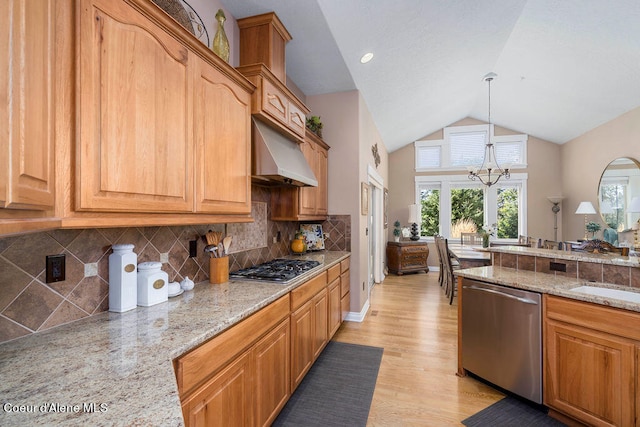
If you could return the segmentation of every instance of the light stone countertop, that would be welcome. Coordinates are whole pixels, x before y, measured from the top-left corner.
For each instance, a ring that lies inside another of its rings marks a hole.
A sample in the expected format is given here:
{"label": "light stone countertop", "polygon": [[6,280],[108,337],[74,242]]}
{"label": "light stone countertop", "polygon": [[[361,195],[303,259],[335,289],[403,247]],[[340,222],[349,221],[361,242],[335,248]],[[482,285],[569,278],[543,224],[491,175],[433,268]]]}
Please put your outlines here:
{"label": "light stone countertop", "polygon": [[591,295],[570,290],[580,286],[594,286],[631,292],[640,293],[640,289],[612,284],[586,281],[582,279],[562,277],[551,274],[493,266],[486,266],[459,270],[454,273],[459,276],[520,289],[549,294],[633,311],[640,312],[640,304],[619,299]]}
{"label": "light stone countertop", "polygon": [[349,256],[349,252],[327,251],[295,257],[320,261],[321,265],[300,276],[288,285],[250,281],[233,280],[219,285],[212,285],[207,282],[198,283],[193,290],[151,307],[140,307],[125,313],[103,313],[0,345],[0,425],[79,425],[83,426],[120,425],[184,425],[172,360],[249,316],[313,277]]}
{"label": "light stone countertop", "polygon": [[630,267],[640,267],[640,257],[636,256],[622,256],[618,254],[602,254],[574,251],[566,251],[527,247],[523,246],[496,246],[486,248],[474,247],[475,250],[483,252],[502,253],[543,257],[550,257],[558,259],[588,262],[593,263],[607,264]]}

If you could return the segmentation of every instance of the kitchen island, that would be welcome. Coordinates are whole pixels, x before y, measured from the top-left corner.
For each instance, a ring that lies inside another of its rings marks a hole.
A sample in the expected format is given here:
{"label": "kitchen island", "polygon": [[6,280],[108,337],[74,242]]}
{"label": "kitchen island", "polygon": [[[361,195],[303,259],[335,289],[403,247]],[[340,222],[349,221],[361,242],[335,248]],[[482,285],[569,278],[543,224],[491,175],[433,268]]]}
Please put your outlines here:
{"label": "kitchen island", "polygon": [[320,265],[287,284],[234,280],[218,285],[198,283],[193,290],[151,307],[140,307],[125,313],[103,313],[46,331],[0,345],[0,368],[2,405],[0,409],[0,425],[184,425],[173,360],[250,316],[329,268],[349,257],[349,252],[327,251],[296,257],[319,261]]}
{"label": "kitchen island", "polygon": [[[524,370],[541,363],[527,365],[520,355],[537,353],[542,359],[543,385],[543,403],[550,408],[549,414],[565,422],[578,421],[587,425],[637,425],[640,406],[636,403],[640,395],[640,385],[637,381],[640,365],[636,363],[640,350],[640,271],[637,258],[614,255],[577,253],[541,249],[507,247],[491,249],[494,266],[458,270],[458,375],[465,376],[467,369],[483,378],[495,376],[502,382],[504,372],[522,372],[521,378],[536,378]],[[541,302],[540,315],[527,317],[520,322],[512,317],[501,316],[510,300],[533,305],[533,297],[501,297],[508,289],[533,291]],[[488,331],[508,329],[514,325],[526,326],[522,334],[538,328],[537,338],[526,339],[522,347],[514,347],[518,339],[499,340],[477,347],[475,337]],[[484,371],[475,361],[481,355],[493,354],[490,350],[504,345],[512,354],[499,370]],[[489,303],[485,325],[475,332],[469,326],[473,313],[478,311],[478,293],[484,293],[483,304]],[[537,350],[525,349],[525,344],[538,340]],[[517,388],[517,381],[501,386],[520,394],[510,387]],[[490,290],[483,291],[484,283]]]}

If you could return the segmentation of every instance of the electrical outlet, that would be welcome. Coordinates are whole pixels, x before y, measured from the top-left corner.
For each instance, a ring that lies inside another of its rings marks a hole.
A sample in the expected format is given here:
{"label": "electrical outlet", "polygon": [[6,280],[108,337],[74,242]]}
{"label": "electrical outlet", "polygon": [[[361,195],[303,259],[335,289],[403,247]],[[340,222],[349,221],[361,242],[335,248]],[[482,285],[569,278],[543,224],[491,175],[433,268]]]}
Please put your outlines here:
{"label": "electrical outlet", "polygon": [[197,257],[197,240],[198,239],[189,241],[189,257],[193,257],[191,258]]}
{"label": "electrical outlet", "polygon": [[66,280],[65,279],[65,254],[60,254],[58,255],[50,255],[46,256],[46,283],[52,283]]}
{"label": "electrical outlet", "polygon": [[277,237],[275,236],[273,236],[272,243],[277,243]]}
{"label": "electrical outlet", "polygon": [[566,267],[567,267],[565,263],[559,263],[551,261],[550,264],[550,271],[553,271],[566,272]]}
{"label": "electrical outlet", "polygon": [[328,233],[324,233],[324,239],[330,240],[330,233],[326,232]]}

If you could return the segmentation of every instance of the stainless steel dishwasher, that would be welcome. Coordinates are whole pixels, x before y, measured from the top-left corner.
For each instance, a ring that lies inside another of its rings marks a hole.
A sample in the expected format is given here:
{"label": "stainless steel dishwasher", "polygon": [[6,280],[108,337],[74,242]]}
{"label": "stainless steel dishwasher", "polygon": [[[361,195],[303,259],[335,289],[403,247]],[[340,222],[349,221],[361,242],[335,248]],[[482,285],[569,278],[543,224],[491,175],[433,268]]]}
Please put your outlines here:
{"label": "stainless steel dishwasher", "polygon": [[542,404],[542,364],[541,297],[539,293],[490,284],[464,278],[462,289],[462,364],[464,369],[504,389],[537,403]]}

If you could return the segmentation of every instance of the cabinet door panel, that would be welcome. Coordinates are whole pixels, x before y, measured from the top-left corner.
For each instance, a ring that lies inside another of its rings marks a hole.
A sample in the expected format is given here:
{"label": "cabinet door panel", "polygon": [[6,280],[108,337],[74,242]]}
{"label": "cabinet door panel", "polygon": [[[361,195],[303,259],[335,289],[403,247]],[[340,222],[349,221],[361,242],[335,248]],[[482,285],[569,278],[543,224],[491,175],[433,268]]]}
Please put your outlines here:
{"label": "cabinet door panel", "polygon": [[316,177],[319,183],[316,195],[316,214],[321,215],[328,215],[328,151],[322,147],[317,147],[317,170]]}
{"label": "cabinet door panel", "polygon": [[301,139],[304,138],[306,129],[306,119],[305,115],[301,109],[300,109],[291,102],[289,104],[289,118],[288,125]]}
{"label": "cabinet door panel", "polygon": [[291,338],[292,342],[291,359],[291,367],[292,371],[291,380],[292,383],[291,388],[292,393],[302,380],[304,376],[313,363],[313,335],[314,329],[312,311],[312,305],[313,301],[309,300],[291,315]]}
{"label": "cabinet door panel", "polygon": [[252,380],[251,363],[252,352],[248,351],[238,358],[229,366],[209,381],[195,394],[183,404],[183,412],[185,423],[188,427],[203,426],[248,426],[253,425],[253,398],[254,394],[251,389]]}
{"label": "cabinet door panel", "polygon": [[230,213],[250,213],[250,140],[251,136],[250,119],[250,109],[251,95],[238,87],[218,70],[199,59],[195,84],[196,90],[195,123],[194,127],[197,149],[196,160],[198,167],[197,180],[197,196],[196,211],[201,212]]}
{"label": "cabinet door panel", "polygon": [[256,368],[256,408],[257,426],[270,426],[290,396],[290,322],[288,318],[258,343],[255,348]]}
{"label": "cabinet door panel", "polygon": [[325,288],[313,298],[314,310],[314,327],[313,350],[314,360],[316,359],[324,348],[328,340],[328,303],[327,290]]}
{"label": "cabinet door panel", "polygon": [[78,146],[80,165],[76,180],[80,190],[77,210],[120,211],[187,212],[193,210],[192,136],[190,126],[192,80],[188,64],[190,56],[188,49],[125,3],[96,0],[81,2],[80,39],[80,140]]}
{"label": "cabinet door panel", "polygon": [[[299,208],[299,215],[314,215],[316,212],[316,203],[317,187],[300,187]],[[302,152],[310,167],[317,179],[318,179],[317,166],[317,150],[316,145],[305,140],[300,146]]]}
{"label": "cabinet door panel", "polygon": [[281,92],[276,86],[272,84],[266,79],[262,79],[262,110],[270,114],[274,118],[286,126],[288,125],[288,114],[289,102],[284,93]]}
{"label": "cabinet door panel", "polygon": [[54,97],[55,67],[54,0],[36,2],[23,0],[5,0],[0,7],[0,32],[0,48],[8,54],[9,64],[0,71],[0,126],[4,141],[8,141],[0,150],[0,207],[8,208],[46,210],[54,206]]}
{"label": "cabinet door panel", "polygon": [[335,333],[339,328],[341,324],[341,298],[340,279],[338,276],[328,287],[328,339],[331,339]]}
{"label": "cabinet door panel", "polygon": [[591,425],[633,425],[634,415],[635,359],[634,344],[627,340],[581,327],[548,321],[547,326],[546,350],[547,360],[545,383],[545,403],[563,412]]}

